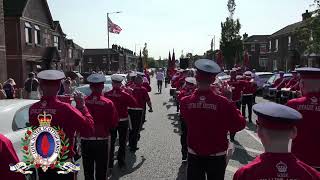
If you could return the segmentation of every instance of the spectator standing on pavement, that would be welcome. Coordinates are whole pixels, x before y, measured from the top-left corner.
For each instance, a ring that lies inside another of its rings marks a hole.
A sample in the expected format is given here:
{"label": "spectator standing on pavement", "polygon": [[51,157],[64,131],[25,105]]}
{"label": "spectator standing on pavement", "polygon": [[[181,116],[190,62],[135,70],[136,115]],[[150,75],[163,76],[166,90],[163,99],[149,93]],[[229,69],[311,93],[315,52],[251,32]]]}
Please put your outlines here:
{"label": "spectator standing on pavement", "polygon": [[6,180],[24,180],[25,178],[21,173],[15,172],[10,171],[9,165],[12,164],[17,164],[19,161],[19,159],[11,142],[8,138],[1,134],[0,135],[0,175],[1,179]]}
{"label": "spectator standing on pavement", "polygon": [[320,68],[299,68],[295,70],[300,74],[300,86],[303,97],[290,100],[287,105],[297,110],[302,114],[303,118],[301,122],[297,124],[298,133],[297,137],[293,140],[292,145],[292,153],[299,159],[309,165],[320,171],[320,155],[319,151],[320,147],[319,135],[320,123],[319,119],[320,115]]}
{"label": "spectator standing on pavement", "polygon": [[89,76],[87,80],[90,84],[90,88],[92,92],[90,96],[85,99],[85,103],[90,113],[93,117],[94,123],[94,132],[88,136],[82,136],[81,141],[81,145],[83,161],[83,165],[85,177],[85,180],[105,180],[107,176],[108,164],[109,159],[110,155],[110,145],[111,140],[110,131],[118,126],[119,119],[118,114],[115,106],[113,102],[109,99],[103,96],[102,91],[104,87],[105,77],[103,74],[97,73]]}
{"label": "spectator standing on pavement", "polygon": [[164,79],[164,74],[161,68],[157,73],[156,76],[158,89],[158,93],[162,93],[162,87]]}
{"label": "spectator standing on pavement", "polygon": [[[63,129],[70,143],[69,152],[67,155],[67,161],[74,161],[73,159],[75,154],[74,147],[75,138],[74,136],[76,132],[79,132],[81,136],[87,136],[93,133],[94,127],[94,123],[92,117],[89,112],[85,104],[83,95],[80,93],[74,93],[74,99],[76,103],[76,108],[70,104],[62,102],[58,100],[57,95],[61,82],[61,80],[65,78],[65,76],[63,72],[56,70],[45,70],[38,73],[37,76],[40,82],[40,89],[42,90],[43,94],[39,102],[37,102],[30,107],[29,112],[29,118],[31,126],[39,126],[38,118],[40,114],[46,113],[52,116],[51,126],[58,126]],[[58,174],[56,169],[49,169],[45,172],[42,171],[42,169],[38,169],[39,180],[59,179],[60,180],[73,180],[76,174],[72,172],[68,174]]]}
{"label": "spectator standing on pavement", "polygon": [[228,132],[236,132],[244,129],[246,123],[240,112],[235,106],[234,104],[227,99],[213,92],[210,88],[210,84],[215,80],[215,76],[221,71],[220,67],[214,61],[206,59],[200,59],[195,62],[195,66],[197,69],[196,75],[197,85],[198,88],[189,96],[181,99],[181,114],[187,125],[188,155],[187,180],[205,180],[207,176],[207,180],[224,180],[225,172],[227,165],[226,160],[226,156],[229,143],[227,136]]}
{"label": "spectator standing on pavement", "polygon": [[11,78],[8,79],[8,80],[4,82],[3,88],[6,94],[7,99],[14,99],[15,97],[15,85],[16,85],[15,81]]}
{"label": "spectator standing on pavement", "polygon": [[28,75],[28,79],[25,81],[24,86],[24,90],[26,93],[26,98],[29,99],[37,99],[41,98],[39,96],[39,90],[38,92],[39,85],[39,81],[35,78],[35,74],[32,72],[31,71]]}
{"label": "spectator standing on pavement", "polygon": [[1,83],[0,84],[0,101],[2,99],[6,99],[6,94],[4,90],[3,91],[3,87]]}
{"label": "spectator standing on pavement", "polygon": [[298,111],[286,106],[274,103],[261,103],[254,106],[253,109],[258,116],[257,125],[257,133],[264,147],[265,152],[257,157],[255,160],[241,168],[235,173],[233,180],[243,180],[272,179],[290,179],[313,180],[320,180],[320,175],[314,169],[298,159],[291,152],[290,142],[301,132],[295,127],[301,122],[302,116]]}

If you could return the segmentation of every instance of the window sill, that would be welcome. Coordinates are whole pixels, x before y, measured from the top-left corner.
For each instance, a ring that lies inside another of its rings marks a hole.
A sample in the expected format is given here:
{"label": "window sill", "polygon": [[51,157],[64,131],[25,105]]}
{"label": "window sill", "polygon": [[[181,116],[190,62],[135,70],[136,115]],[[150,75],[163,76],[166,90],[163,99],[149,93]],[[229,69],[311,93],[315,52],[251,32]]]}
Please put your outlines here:
{"label": "window sill", "polygon": [[41,48],[43,46],[40,44],[35,44],[35,46]]}
{"label": "window sill", "polygon": [[27,42],[26,43],[27,46],[32,46],[34,44]]}

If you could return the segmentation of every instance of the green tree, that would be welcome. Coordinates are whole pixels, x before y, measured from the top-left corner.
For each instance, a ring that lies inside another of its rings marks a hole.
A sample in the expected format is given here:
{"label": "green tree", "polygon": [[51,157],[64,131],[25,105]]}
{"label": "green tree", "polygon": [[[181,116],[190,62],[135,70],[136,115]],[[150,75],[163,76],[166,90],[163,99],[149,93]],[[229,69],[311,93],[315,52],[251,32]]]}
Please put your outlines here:
{"label": "green tree", "polygon": [[233,17],[235,11],[236,5],[235,0],[228,0],[228,5],[229,17],[226,18],[226,21],[221,23],[221,30],[220,51],[221,49],[224,57],[224,62],[226,65],[228,69],[232,68],[234,64],[239,63],[240,59],[241,60],[243,48],[242,37],[240,34],[241,25],[239,19],[234,20]]}
{"label": "green tree", "polygon": [[299,40],[298,46],[300,47],[298,48],[305,51],[299,53],[305,53],[309,55],[313,53],[319,54],[320,52],[320,0],[314,0],[314,6],[316,6],[316,10],[313,12],[314,16],[305,20],[304,25],[296,31],[296,34]]}

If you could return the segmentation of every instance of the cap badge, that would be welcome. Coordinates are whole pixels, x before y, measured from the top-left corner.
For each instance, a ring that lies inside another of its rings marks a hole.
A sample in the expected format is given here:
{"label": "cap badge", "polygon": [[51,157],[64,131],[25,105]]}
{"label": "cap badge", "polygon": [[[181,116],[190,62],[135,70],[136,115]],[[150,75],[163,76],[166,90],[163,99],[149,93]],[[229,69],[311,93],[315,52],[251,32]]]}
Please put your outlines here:
{"label": "cap badge", "polygon": [[204,96],[200,96],[199,100],[200,98],[200,101],[205,101],[206,99],[206,97]]}
{"label": "cap badge", "polygon": [[42,108],[46,107],[47,106],[47,102],[46,101],[42,101],[41,104]]}
{"label": "cap badge", "polygon": [[279,173],[283,173],[287,172],[287,166],[284,162],[280,161],[276,166],[277,169]]}
{"label": "cap badge", "polygon": [[309,100],[311,100],[311,104],[318,104],[318,99],[314,96]]}

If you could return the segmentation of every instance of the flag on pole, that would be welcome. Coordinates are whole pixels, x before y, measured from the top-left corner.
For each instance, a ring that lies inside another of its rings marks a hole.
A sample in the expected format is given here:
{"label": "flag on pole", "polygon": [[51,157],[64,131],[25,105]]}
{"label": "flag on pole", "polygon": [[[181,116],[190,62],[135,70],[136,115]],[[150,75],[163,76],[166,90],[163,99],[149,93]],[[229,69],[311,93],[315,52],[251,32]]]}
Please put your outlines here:
{"label": "flag on pole", "polygon": [[120,34],[121,30],[122,31],[121,27],[116,24],[112,22],[110,18],[108,18],[108,29],[109,27],[108,31],[111,33]]}

